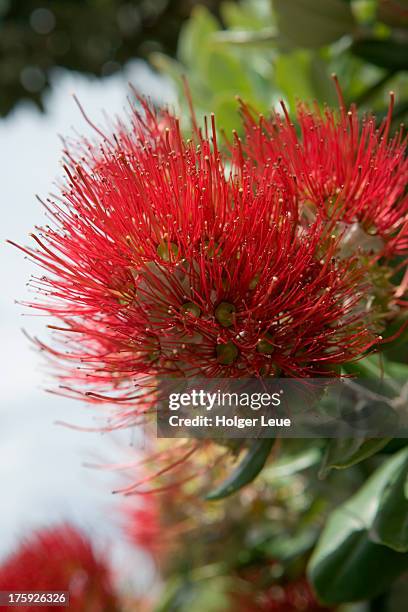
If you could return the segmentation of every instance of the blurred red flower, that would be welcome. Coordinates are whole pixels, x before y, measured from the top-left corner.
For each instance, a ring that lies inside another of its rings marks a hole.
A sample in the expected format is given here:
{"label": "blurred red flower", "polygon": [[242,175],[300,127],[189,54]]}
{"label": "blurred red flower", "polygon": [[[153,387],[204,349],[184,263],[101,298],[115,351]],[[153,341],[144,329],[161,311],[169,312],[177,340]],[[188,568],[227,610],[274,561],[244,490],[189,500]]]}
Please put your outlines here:
{"label": "blurred red flower", "polygon": [[[108,560],[95,553],[90,542],[84,534],[68,524],[63,524],[52,528],[40,530],[29,537],[0,566],[0,591],[48,591],[69,591],[69,610],[80,612],[113,612],[120,609],[119,603],[114,588]],[[32,610],[32,606],[19,605],[19,610]],[[55,610],[55,606],[43,605],[42,610]]]}
{"label": "blurred red flower", "polygon": [[129,541],[134,545],[142,549],[156,559],[163,554],[163,550],[165,547],[166,534],[160,522],[160,504],[163,500],[151,495],[142,495],[137,497],[137,506],[125,506],[126,523],[124,530]]}

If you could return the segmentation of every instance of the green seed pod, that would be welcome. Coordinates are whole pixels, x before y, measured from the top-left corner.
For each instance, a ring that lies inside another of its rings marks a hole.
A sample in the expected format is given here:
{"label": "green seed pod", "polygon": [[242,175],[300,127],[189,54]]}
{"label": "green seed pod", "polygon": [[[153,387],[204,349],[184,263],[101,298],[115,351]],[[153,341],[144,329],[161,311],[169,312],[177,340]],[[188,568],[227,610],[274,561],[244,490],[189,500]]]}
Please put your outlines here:
{"label": "green seed pod", "polygon": [[254,290],[257,286],[259,282],[260,278],[260,274],[258,272],[252,279],[249,284],[249,288],[250,290]]}
{"label": "green seed pod", "polygon": [[265,337],[257,341],[257,351],[262,354],[272,354],[275,350],[273,345],[272,344],[267,338],[271,339],[270,335],[266,335]]}
{"label": "green seed pod", "polygon": [[237,358],[239,353],[238,349],[232,341],[228,341],[227,343],[217,345],[216,350],[218,364],[219,363],[222,365],[231,365]]}
{"label": "green seed pod", "polygon": [[191,302],[186,302],[181,307],[183,311],[187,314],[189,314],[197,318],[200,317],[201,311],[201,310],[195,303]]}
{"label": "green seed pod", "polygon": [[230,327],[233,323],[233,315],[236,310],[234,305],[227,302],[221,302],[215,310],[215,317],[218,322],[224,327]]}
{"label": "green seed pod", "polygon": [[157,253],[164,261],[169,262],[176,259],[179,253],[179,247],[174,243],[170,242],[166,242],[162,241],[157,248]]}
{"label": "green seed pod", "polygon": [[217,242],[213,242],[211,246],[210,245],[210,241],[206,240],[204,244],[205,250],[208,257],[212,258],[217,254],[215,253],[220,254],[219,246]]}

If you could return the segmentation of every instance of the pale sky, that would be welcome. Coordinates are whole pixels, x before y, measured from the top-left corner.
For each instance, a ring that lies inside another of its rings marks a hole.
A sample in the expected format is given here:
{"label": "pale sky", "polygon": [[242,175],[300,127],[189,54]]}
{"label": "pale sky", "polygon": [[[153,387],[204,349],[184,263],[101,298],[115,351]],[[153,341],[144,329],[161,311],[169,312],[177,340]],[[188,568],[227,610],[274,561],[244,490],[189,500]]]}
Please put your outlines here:
{"label": "pale sky", "polygon": [[[21,331],[23,327],[31,334],[47,337],[44,317],[32,317],[27,309],[15,304],[14,300],[28,298],[26,284],[35,268],[22,254],[4,242],[6,238],[22,243],[29,242],[28,234],[35,225],[44,222],[43,212],[34,195],[46,196],[59,174],[60,144],[58,134],[70,135],[73,128],[85,134],[90,132],[71,96],[75,93],[91,118],[102,125],[104,111],[109,115],[120,114],[127,104],[127,84],[130,80],[141,93],[152,96],[156,100],[173,100],[170,86],[157,77],[141,62],[133,62],[124,72],[101,81],[66,72],[56,74],[54,91],[46,100],[47,113],[42,115],[31,105],[22,105],[5,120],[0,120],[0,187],[2,214],[1,232],[1,260],[0,327],[2,349],[0,353],[1,390],[0,395],[0,559],[13,549],[19,539],[33,527],[50,525],[61,520],[71,520],[87,529],[99,545],[111,547],[113,556],[118,564],[130,553],[123,544],[118,526],[120,499],[109,492],[118,485],[116,474],[84,468],[83,463],[88,461],[115,462],[128,456],[136,442],[129,431],[115,436],[73,431],[53,424],[57,419],[83,426],[94,426],[95,408],[45,393],[42,388],[48,384],[40,356],[32,349]],[[144,569],[138,576],[143,576],[149,569],[144,558]]]}

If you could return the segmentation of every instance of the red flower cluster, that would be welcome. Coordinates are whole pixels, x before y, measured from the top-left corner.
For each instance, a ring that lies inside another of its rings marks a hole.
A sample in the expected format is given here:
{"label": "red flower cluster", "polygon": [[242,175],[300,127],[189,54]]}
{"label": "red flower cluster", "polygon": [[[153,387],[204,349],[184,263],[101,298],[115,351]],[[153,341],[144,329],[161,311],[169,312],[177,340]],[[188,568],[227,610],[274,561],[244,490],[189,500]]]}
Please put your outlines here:
{"label": "red flower cluster", "polygon": [[[386,148],[386,128],[378,134],[368,120],[362,136],[358,137],[355,114],[342,114],[339,125],[328,111],[325,119],[305,110],[298,115],[304,132],[317,140],[305,143],[303,155],[291,124],[276,119],[272,135],[252,124],[246,144],[236,137],[226,154],[218,148],[214,117],[203,133],[197,128],[189,141],[182,137],[177,119],[166,112],[156,113],[145,103],[143,113],[133,109],[131,126],[120,123],[112,138],[104,137],[96,146],[84,140],[76,154],[66,151],[68,180],[59,199],[45,204],[54,224],[40,229],[35,239],[39,248],[25,249],[47,273],[35,282],[47,299],[33,305],[58,319],[54,326],[64,349],[48,349],[71,366],[61,375],[66,381],[87,384],[100,395],[118,385],[125,398],[130,396],[138,377],[161,375],[219,377],[266,376],[279,374],[298,377],[334,374],[339,365],[359,357],[377,342],[361,303],[367,288],[364,269],[356,256],[338,257],[342,236],[334,234],[323,205],[345,183],[333,206],[342,207],[351,193],[356,199],[347,213],[347,221],[356,213],[381,221],[381,234],[398,250],[404,250],[403,227],[396,203],[402,184],[394,168],[405,169],[399,140]],[[316,205],[312,220],[306,224],[302,206],[309,198]],[[379,215],[379,199],[386,204],[386,213]],[[307,160],[316,164],[316,171],[306,169]],[[350,121],[351,136],[345,132],[345,121]],[[368,201],[370,214],[361,212]],[[399,156],[391,165],[391,152]],[[376,162],[372,163],[373,151],[378,153]]]}
{"label": "red flower cluster", "polygon": [[[107,562],[101,558],[97,558],[88,539],[70,525],[62,525],[57,527],[40,531],[21,544],[20,548],[8,557],[0,567],[0,591],[44,591],[48,592],[69,591],[69,609],[75,612],[113,612],[120,609],[113,587],[112,580]],[[31,610],[32,606],[19,605],[19,610]],[[42,610],[55,610],[55,606],[43,605]]]}
{"label": "red flower cluster", "polygon": [[339,113],[327,108],[322,112],[316,105],[313,109],[303,103],[299,103],[294,125],[283,105],[284,115],[275,113],[270,120],[258,117],[243,103],[242,108],[246,130],[246,151],[261,172],[277,163],[284,163],[296,178],[302,212],[307,219],[320,215],[328,221],[333,229],[347,230],[344,235],[348,250],[361,251],[379,256],[392,257],[399,254],[408,254],[408,198],[406,191],[408,172],[408,159],[405,154],[407,142],[402,129],[393,138],[389,138],[394,98],[392,92],[388,115],[378,127],[374,116],[369,115],[360,120],[355,106],[346,109],[339,86],[336,81],[340,103]]}

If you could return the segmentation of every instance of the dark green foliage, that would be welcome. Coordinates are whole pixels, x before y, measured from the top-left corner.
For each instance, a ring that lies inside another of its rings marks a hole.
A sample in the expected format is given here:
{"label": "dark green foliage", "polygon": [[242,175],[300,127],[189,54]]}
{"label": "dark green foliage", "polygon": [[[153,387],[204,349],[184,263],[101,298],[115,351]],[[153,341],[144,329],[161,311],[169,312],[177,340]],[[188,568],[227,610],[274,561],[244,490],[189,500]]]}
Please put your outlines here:
{"label": "dark green foliage", "polygon": [[[0,0],[0,86],[2,94],[0,98],[0,115],[6,115],[22,99],[30,99],[42,108],[42,95],[49,86],[51,72],[54,67],[62,67],[99,76],[106,76],[118,70],[129,59],[140,57],[145,58],[153,51],[160,51],[173,55],[175,51],[180,27],[187,18],[196,2],[191,0],[19,0]],[[208,0],[205,4],[211,9],[216,9],[216,0]]]}

